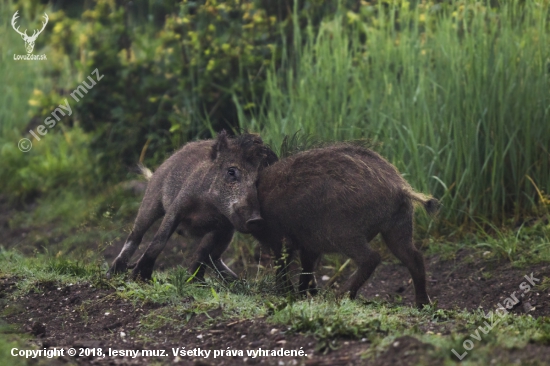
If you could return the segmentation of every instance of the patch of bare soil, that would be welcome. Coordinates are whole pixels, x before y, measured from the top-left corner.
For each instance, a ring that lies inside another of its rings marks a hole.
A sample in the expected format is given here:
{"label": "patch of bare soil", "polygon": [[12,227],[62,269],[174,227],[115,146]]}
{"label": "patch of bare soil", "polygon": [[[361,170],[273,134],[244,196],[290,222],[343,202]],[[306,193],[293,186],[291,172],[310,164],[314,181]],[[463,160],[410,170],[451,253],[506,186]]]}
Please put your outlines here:
{"label": "patch of bare soil", "polygon": [[[505,303],[506,299],[511,299],[515,304],[511,312],[516,314],[527,313],[535,317],[550,315],[550,289],[542,290],[540,286],[543,276],[550,277],[550,264],[546,263],[534,265],[524,268],[514,268],[510,263],[493,261],[489,262],[476,259],[475,255],[466,251],[459,251],[454,260],[442,260],[437,256],[426,258],[427,278],[427,291],[431,299],[438,307],[443,309],[472,310],[480,308],[486,312],[495,310],[510,303]],[[380,266],[365,286],[361,289],[360,294],[367,298],[378,298],[393,302],[403,301],[403,303],[412,305],[414,301],[414,289],[408,269],[400,264],[393,263]],[[517,304],[513,297],[517,299]]]}
{"label": "patch of bare soil", "polygon": [[[116,296],[114,290],[100,289],[81,284],[59,288],[53,283],[45,283],[37,290],[14,301],[8,299],[17,279],[8,278],[0,281],[0,299],[5,321],[17,327],[20,331],[31,334],[37,347],[57,347],[81,349],[101,348],[107,356],[62,357],[56,360],[60,364],[65,363],[113,365],[143,365],[151,363],[193,365],[235,365],[250,364],[283,365],[355,365],[370,364],[382,366],[389,365],[438,365],[443,362],[430,345],[408,336],[397,338],[389,348],[374,360],[362,358],[370,346],[369,341],[337,339],[338,348],[326,354],[316,351],[317,340],[313,336],[288,332],[285,326],[269,324],[263,318],[238,321],[221,321],[209,327],[204,326],[206,319],[217,319],[222,313],[221,309],[211,311],[206,314],[194,315],[182,329],[175,329],[170,325],[148,332],[139,325],[142,316],[163,306],[149,304],[135,305]],[[433,301],[437,301],[438,307],[446,309],[475,309],[481,307],[486,311],[493,310],[514,292],[519,301],[511,312],[530,314],[534,317],[549,316],[550,290],[541,291],[536,286],[529,292],[520,290],[520,283],[529,281],[523,276],[534,274],[532,278],[539,279],[550,273],[548,264],[541,264],[525,269],[514,268],[507,264],[475,261],[469,253],[457,253],[456,260],[443,261],[436,257],[426,259],[430,279],[428,291]],[[383,263],[360,294],[368,300],[379,299],[395,303],[413,304],[414,292],[407,269],[399,264]],[[550,364],[550,347],[530,344],[522,349],[500,350],[495,357],[496,363]],[[308,356],[247,356],[247,350],[302,350]],[[152,350],[157,353],[147,357],[114,356],[112,350]],[[422,330],[448,334],[445,323],[421,326]],[[243,350],[243,356],[236,355],[213,357],[214,350],[232,351]],[[181,356],[181,350],[211,351],[208,358],[198,354]],[[134,331],[140,332],[141,337],[133,337]]]}

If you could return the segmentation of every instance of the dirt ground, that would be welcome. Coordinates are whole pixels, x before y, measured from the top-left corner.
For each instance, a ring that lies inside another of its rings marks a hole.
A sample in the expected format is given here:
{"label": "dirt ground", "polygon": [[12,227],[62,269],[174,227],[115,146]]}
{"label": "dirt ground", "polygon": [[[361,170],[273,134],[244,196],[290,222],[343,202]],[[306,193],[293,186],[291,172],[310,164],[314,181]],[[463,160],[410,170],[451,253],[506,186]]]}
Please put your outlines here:
{"label": "dirt ground", "polygon": [[[99,289],[86,285],[76,285],[59,288],[53,283],[45,283],[40,289],[6,305],[6,298],[14,288],[17,278],[4,278],[0,283],[0,294],[3,306],[13,308],[4,312],[4,320],[23,332],[31,334],[37,347],[94,348],[125,350],[165,350],[166,354],[155,357],[63,357],[53,360],[51,364],[62,364],[66,363],[112,365],[134,365],[149,364],[154,361],[163,364],[202,365],[230,365],[251,364],[282,365],[357,365],[362,364],[383,365],[440,365],[443,360],[427,352],[434,347],[409,336],[397,338],[390,348],[374,360],[361,359],[361,354],[370,347],[368,340],[337,339],[337,349],[325,354],[316,351],[316,339],[312,336],[290,333],[282,325],[274,326],[262,318],[242,321],[223,321],[206,328],[201,326],[207,317],[215,319],[221,315],[221,309],[192,317],[186,327],[177,331],[170,327],[160,328],[157,334],[147,334],[147,341],[135,339],[128,334],[138,328],[141,315],[162,306],[148,304],[136,306],[114,295],[114,290]],[[429,276],[428,291],[432,299],[442,309],[494,310],[504,299],[519,289],[519,285],[526,280],[523,276],[532,274],[536,278],[550,275],[550,264],[541,264],[524,269],[513,268],[510,264],[482,261],[467,252],[459,252],[454,260],[442,260],[438,257],[426,258]],[[393,303],[402,300],[404,304],[412,305],[414,292],[407,269],[397,263],[383,263],[360,293],[366,300],[378,298]],[[215,359],[196,356],[174,356],[172,349],[185,349],[218,350],[276,349],[303,350],[307,357],[219,357]],[[531,344],[521,349],[503,349],[495,353],[495,364],[509,363],[528,364],[536,357],[538,364],[550,364],[550,347]],[[534,317],[550,315],[550,290],[527,292],[512,311],[516,313],[528,313]],[[422,326],[424,331],[445,334],[450,332],[444,324]]]}
{"label": "dirt ground", "polygon": [[[30,336],[33,344],[39,348],[58,347],[79,349],[100,347],[104,350],[165,350],[166,354],[153,357],[90,356],[53,358],[48,364],[143,365],[153,363],[191,365],[231,365],[252,364],[279,365],[418,365],[440,365],[444,361],[430,350],[434,347],[409,336],[397,338],[387,350],[375,359],[361,359],[371,345],[367,339],[336,339],[337,348],[326,354],[316,351],[317,339],[310,335],[291,333],[284,326],[271,324],[261,317],[254,320],[210,322],[213,326],[203,327],[206,318],[219,318],[222,310],[214,310],[206,314],[194,315],[184,328],[165,327],[138,339],[131,336],[133,330],[141,331],[140,320],[141,316],[162,306],[151,304],[135,305],[116,296],[114,289],[96,288],[90,285],[77,284],[60,288],[54,283],[45,283],[37,290],[13,301],[10,296],[14,291],[18,278],[0,278],[0,305],[3,309],[3,320],[19,331]],[[516,292],[520,301],[511,312],[518,314],[527,313],[533,317],[550,316],[550,289],[529,291],[520,296],[519,285],[530,275],[538,279],[550,276],[550,264],[539,264],[520,269],[504,261],[487,260],[466,250],[459,250],[452,259],[445,260],[438,256],[427,257],[428,293],[440,309],[495,310],[502,301]],[[358,295],[366,300],[381,300],[393,304],[413,305],[414,291],[410,275],[405,267],[391,259],[382,263]],[[532,344],[520,349],[495,349],[493,364],[550,364],[550,347]],[[278,350],[302,350],[308,356],[286,357],[242,357],[222,356],[215,359],[196,356],[174,356],[172,351],[178,348],[189,350],[245,350],[249,349]],[[156,264],[155,269],[160,270],[189,263],[192,243],[174,234]],[[8,221],[14,211],[0,209],[0,226],[4,233],[3,241],[9,249],[15,247],[29,255],[40,248],[39,243],[33,242],[31,247],[20,244],[30,240],[30,229],[9,229]],[[242,273],[251,253],[240,253],[232,246],[225,257],[235,259],[227,263],[238,273]],[[122,232],[121,238],[105,249],[103,254],[109,264],[119,252],[126,234]],[[452,331],[444,323],[432,323],[419,326],[425,332],[448,334]],[[317,277],[322,286],[330,271],[321,268]],[[155,232],[153,227],[142,242],[147,243]],[[349,267],[340,278],[345,279],[351,273]],[[63,239],[58,238],[49,241],[50,246]]]}

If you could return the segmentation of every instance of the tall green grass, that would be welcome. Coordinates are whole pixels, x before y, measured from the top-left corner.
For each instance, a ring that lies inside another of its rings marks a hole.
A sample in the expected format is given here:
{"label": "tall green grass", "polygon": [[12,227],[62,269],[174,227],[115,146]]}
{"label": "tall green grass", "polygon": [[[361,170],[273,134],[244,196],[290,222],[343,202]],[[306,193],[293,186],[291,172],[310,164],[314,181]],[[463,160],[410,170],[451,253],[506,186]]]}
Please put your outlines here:
{"label": "tall green grass", "polygon": [[550,193],[550,39],[549,22],[550,10],[548,2],[502,2],[499,8],[491,8],[485,3],[466,1],[429,6],[422,3],[415,7],[400,1],[391,6],[362,6],[358,14],[342,10],[331,19],[326,20],[316,32],[310,27],[303,33],[295,23],[293,40],[284,46],[282,64],[269,69],[266,94],[254,101],[260,106],[260,112],[250,118],[241,113],[241,127],[260,131],[266,140],[278,147],[284,135],[300,130],[326,140],[341,140],[367,138],[382,144],[379,151],[395,164],[417,190],[432,193],[444,203],[440,222],[449,228],[469,227],[479,217],[500,225],[513,216],[517,219],[534,213],[542,198],[535,187]]}

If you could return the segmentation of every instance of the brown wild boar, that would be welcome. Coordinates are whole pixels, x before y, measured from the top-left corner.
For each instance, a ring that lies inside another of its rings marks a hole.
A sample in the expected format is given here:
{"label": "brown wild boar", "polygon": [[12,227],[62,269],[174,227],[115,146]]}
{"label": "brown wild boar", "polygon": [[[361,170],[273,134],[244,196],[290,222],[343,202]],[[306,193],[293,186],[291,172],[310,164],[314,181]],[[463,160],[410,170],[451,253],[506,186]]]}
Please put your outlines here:
{"label": "brown wild boar", "polygon": [[281,160],[261,171],[258,183],[258,197],[264,222],[251,232],[262,245],[273,250],[279,270],[278,279],[282,280],[284,286],[291,286],[286,271],[288,260],[284,255],[285,249],[289,256],[298,249],[303,270],[299,280],[299,291],[316,293],[316,282],[313,273],[323,253],[343,253],[356,263],[358,268],[343,287],[341,293],[349,292],[351,298],[355,298],[358,290],[369,278],[381,260],[381,255],[369,248],[369,242],[380,233],[389,249],[410,271],[415,287],[417,307],[430,303],[426,290],[425,270],[423,256],[413,245],[413,203],[419,203],[430,213],[436,212],[439,205],[437,200],[414,191],[393,165],[371,150],[353,144],[339,143],[331,146],[305,151]]}
{"label": "brown wild boar", "polygon": [[231,241],[235,229],[242,232],[249,232],[250,228],[262,221],[260,214],[256,188],[258,171],[277,160],[276,155],[264,144],[259,136],[252,134],[244,134],[231,138],[223,130],[215,140],[206,140],[188,143],[164,162],[152,176],[149,170],[143,169],[151,176],[134,225],[120,253],[114,261],[106,276],[126,271],[129,260],[138,247],[145,233],[155,221],[164,216],[161,224],[152,241],[133,268],[132,277],[147,280],[151,278],[154,264],[156,259],[165,246],[168,239],[179,226],[189,234],[202,238],[197,253],[197,257],[191,269],[192,273],[198,270],[197,277],[203,277],[205,267],[200,264],[210,264],[225,277],[235,277],[234,273],[223,263],[221,256]]}

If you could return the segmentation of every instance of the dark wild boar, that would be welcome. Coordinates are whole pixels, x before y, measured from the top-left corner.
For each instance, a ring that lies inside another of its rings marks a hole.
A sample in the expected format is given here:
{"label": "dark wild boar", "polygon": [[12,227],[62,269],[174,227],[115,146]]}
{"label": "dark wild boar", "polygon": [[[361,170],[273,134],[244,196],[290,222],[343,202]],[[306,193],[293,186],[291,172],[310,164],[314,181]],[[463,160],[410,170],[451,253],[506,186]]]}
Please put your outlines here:
{"label": "dark wild boar", "polygon": [[356,263],[358,268],[342,289],[341,293],[349,292],[351,298],[355,298],[358,290],[369,278],[381,260],[381,255],[369,248],[369,242],[380,233],[389,249],[410,271],[415,287],[417,307],[430,303],[426,290],[425,270],[423,256],[413,245],[413,203],[419,203],[430,213],[435,213],[440,205],[436,199],[415,192],[399,173],[396,168],[375,152],[357,145],[341,143],[326,147],[305,151],[281,160],[265,169],[260,174],[258,185],[258,196],[261,208],[261,215],[265,221],[252,232],[262,245],[273,250],[279,270],[279,278],[285,286],[291,286],[286,271],[288,260],[284,255],[285,248],[289,256],[298,249],[303,271],[299,279],[299,291],[316,293],[316,282],[313,273],[322,253],[343,253]]}
{"label": "dark wild boar", "polygon": [[215,140],[206,140],[188,143],[164,162],[150,178],[145,194],[132,230],[118,256],[114,261],[107,275],[127,271],[129,260],[138,247],[145,233],[155,221],[164,216],[161,224],[152,241],[133,268],[132,277],[147,280],[151,278],[154,264],[156,259],[165,246],[167,241],[178,226],[191,235],[201,238],[196,260],[191,269],[193,274],[198,268],[197,278],[204,276],[204,267],[200,264],[212,264],[217,271],[227,278],[236,276],[223,262],[221,256],[231,241],[235,229],[245,233],[249,232],[250,228],[262,221],[260,214],[256,187],[258,172],[270,163],[275,162],[278,158],[262,141],[259,136],[252,134],[244,134],[231,138],[223,130]]}

